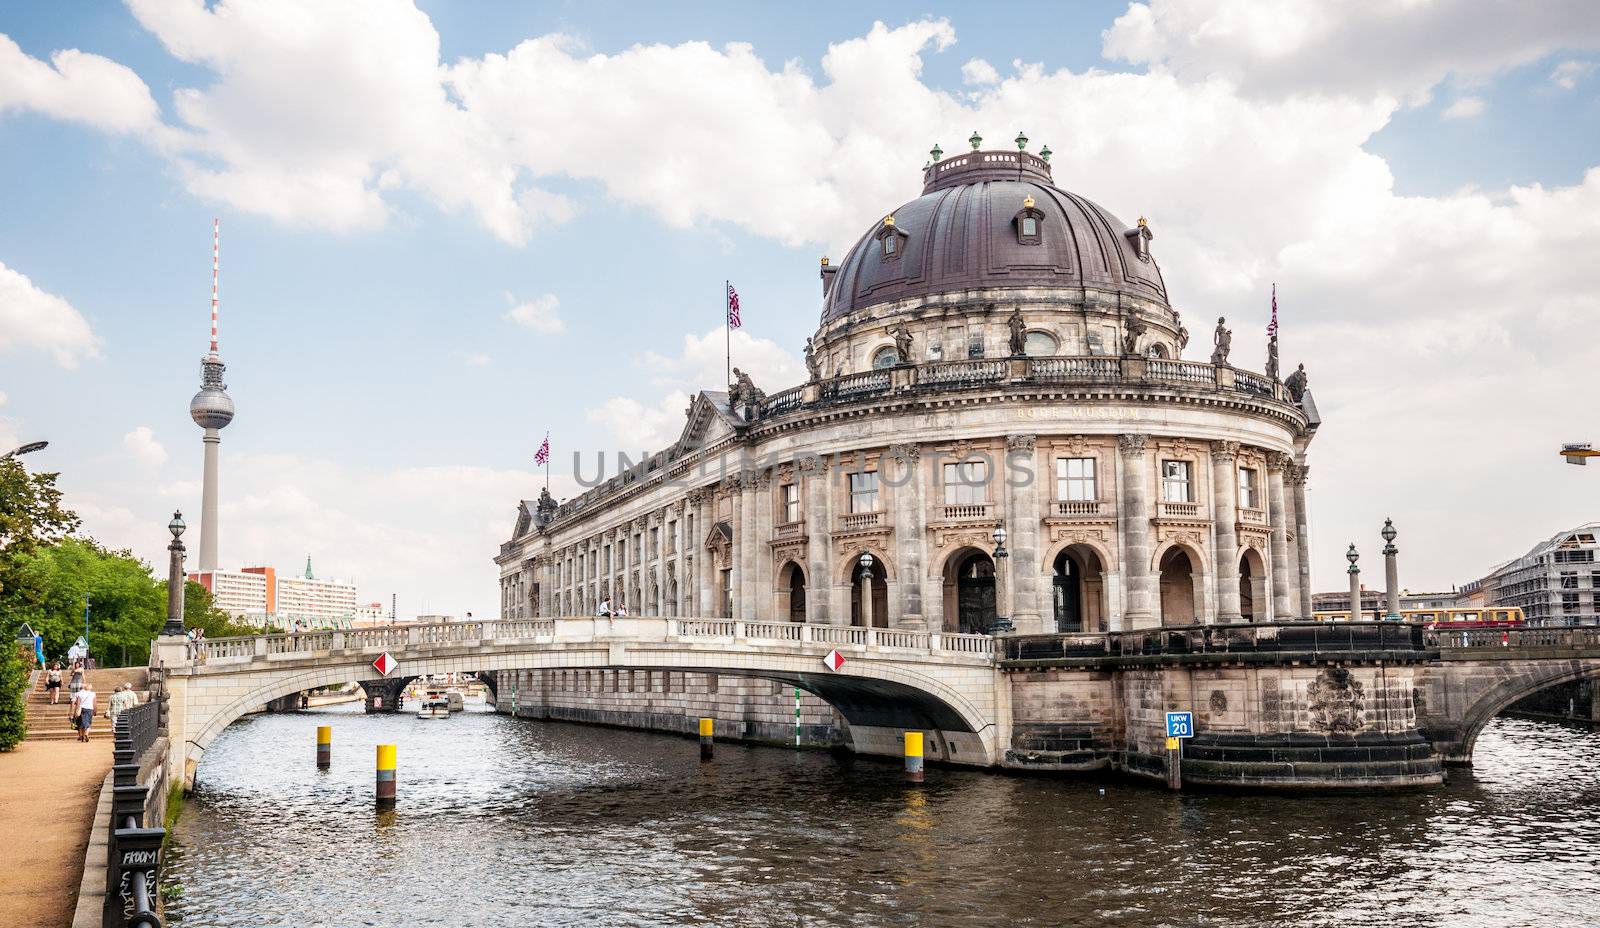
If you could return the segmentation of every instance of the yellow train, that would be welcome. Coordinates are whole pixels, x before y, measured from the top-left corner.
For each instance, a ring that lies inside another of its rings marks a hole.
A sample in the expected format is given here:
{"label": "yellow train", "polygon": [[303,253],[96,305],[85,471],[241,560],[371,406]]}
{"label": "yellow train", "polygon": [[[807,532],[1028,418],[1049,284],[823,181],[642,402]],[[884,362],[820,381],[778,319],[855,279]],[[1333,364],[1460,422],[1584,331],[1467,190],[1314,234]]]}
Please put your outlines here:
{"label": "yellow train", "polygon": [[[1519,607],[1491,607],[1485,608],[1422,609],[1400,610],[1401,621],[1421,623],[1430,629],[1519,628],[1526,625],[1525,615]],[[1351,617],[1349,610],[1339,611],[1316,612],[1313,617],[1318,621],[1349,621]],[[1371,618],[1382,618],[1382,609],[1370,614]],[[1363,611],[1362,618],[1367,619],[1369,614]]]}

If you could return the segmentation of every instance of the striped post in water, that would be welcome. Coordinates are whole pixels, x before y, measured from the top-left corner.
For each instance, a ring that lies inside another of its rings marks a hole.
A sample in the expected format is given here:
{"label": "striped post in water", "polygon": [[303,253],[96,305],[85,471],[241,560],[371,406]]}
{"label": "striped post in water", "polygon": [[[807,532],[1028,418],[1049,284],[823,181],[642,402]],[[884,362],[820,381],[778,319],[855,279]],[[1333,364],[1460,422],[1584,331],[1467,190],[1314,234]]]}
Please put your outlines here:
{"label": "striped post in water", "polygon": [[924,734],[920,731],[906,731],[904,737],[905,781],[912,783],[920,783],[924,781]]}
{"label": "striped post in water", "polygon": [[714,719],[707,717],[701,717],[699,721],[700,756],[702,760],[712,759],[713,751]]}
{"label": "striped post in water", "polygon": [[376,750],[376,803],[379,808],[393,808],[396,803],[396,744],[378,744]]}
{"label": "striped post in water", "polygon": [[316,732],[316,764],[318,769],[328,770],[331,765],[331,726],[318,726]]}

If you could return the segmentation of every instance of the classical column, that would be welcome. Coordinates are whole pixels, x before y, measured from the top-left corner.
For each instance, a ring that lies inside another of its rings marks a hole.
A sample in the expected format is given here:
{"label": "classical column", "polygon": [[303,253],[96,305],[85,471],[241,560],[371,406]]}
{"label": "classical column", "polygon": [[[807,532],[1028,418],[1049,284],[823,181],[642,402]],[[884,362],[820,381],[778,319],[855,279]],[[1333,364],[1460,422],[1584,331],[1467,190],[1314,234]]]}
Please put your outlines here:
{"label": "classical column", "polygon": [[773,516],[772,475],[770,470],[765,470],[757,475],[754,493],[754,519],[755,529],[752,540],[754,574],[756,581],[752,593],[752,610],[749,619],[763,621],[776,621],[774,602],[773,560],[769,542],[773,538],[774,526]]}
{"label": "classical column", "polygon": [[713,552],[703,543],[712,536],[716,521],[715,494],[708,488],[700,488],[691,498],[697,502],[700,515],[696,520],[695,556],[698,603],[697,616],[710,617],[714,615],[715,568]]}
{"label": "classical column", "polygon": [[[833,580],[831,575],[832,555],[831,535],[832,515],[832,500],[828,461],[820,457],[799,459],[796,471],[803,476],[805,497],[805,526],[808,538],[807,553],[807,596],[808,622],[827,624],[834,622],[831,607]],[[844,622],[849,622],[846,614]]]}
{"label": "classical column", "polygon": [[[1009,504],[1007,513],[1009,558],[1008,571],[1011,582],[1010,616],[1019,634],[1037,634],[1054,630],[1052,618],[1051,628],[1046,629],[1042,618],[1039,591],[1041,576],[1039,545],[1041,514],[1039,506],[1039,475],[1035,453],[1035,435],[1008,435],[1006,460],[1001,463],[1001,474],[990,477],[1005,482]],[[1026,465],[1026,469],[1013,472],[1010,465],[1014,454],[1019,465]]]}
{"label": "classical column", "polygon": [[922,488],[920,449],[916,444],[897,444],[890,447],[885,463],[892,459],[897,462],[896,483],[891,489],[894,500],[893,524],[898,572],[899,626],[922,629],[929,627],[924,611],[922,585],[924,580],[925,506]]}
{"label": "classical column", "polygon": [[738,550],[743,567],[743,582],[738,591],[737,602],[741,605],[735,616],[750,622],[760,618],[758,607],[761,578],[756,550],[761,543],[758,527],[758,511],[760,507],[760,498],[758,492],[758,477],[753,471],[742,474],[741,486],[742,512]]}
{"label": "classical column", "polygon": [[1287,455],[1277,452],[1268,453],[1269,515],[1271,527],[1270,542],[1271,563],[1270,568],[1272,599],[1272,621],[1282,621],[1291,617],[1288,578],[1289,566],[1286,529],[1287,515],[1284,500],[1284,472],[1290,461]]}
{"label": "classical column", "polygon": [[1121,457],[1123,478],[1121,489],[1121,524],[1123,540],[1123,570],[1126,595],[1123,628],[1128,630],[1155,626],[1155,581],[1150,567],[1151,547],[1151,520],[1148,497],[1150,490],[1149,464],[1146,454],[1147,436],[1142,434],[1122,434],[1117,438]]}
{"label": "classical column", "polygon": [[1212,442],[1211,451],[1213,490],[1213,518],[1216,542],[1215,564],[1217,615],[1218,623],[1242,622],[1239,574],[1239,559],[1237,529],[1237,481],[1236,460],[1240,445],[1234,441]]}
{"label": "classical column", "polygon": [[1307,496],[1306,486],[1310,468],[1304,464],[1299,464],[1290,469],[1295,504],[1297,568],[1299,579],[1299,617],[1310,622],[1314,617],[1313,592],[1311,582],[1311,559],[1309,543]]}
{"label": "classical column", "polygon": [[1292,456],[1286,458],[1284,470],[1284,505],[1285,553],[1287,597],[1286,608],[1280,619],[1286,621],[1298,619],[1301,602],[1297,528],[1299,520],[1293,492],[1292,477],[1295,467]]}
{"label": "classical column", "polygon": [[733,604],[731,611],[734,618],[744,618],[742,611],[744,583],[744,565],[743,548],[747,534],[744,523],[745,503],[740,476],[736,475],[725,479],[724,484],[729,490],[732,503],[732,526],[733,536],[730,557],[732,571],[730,597]]}

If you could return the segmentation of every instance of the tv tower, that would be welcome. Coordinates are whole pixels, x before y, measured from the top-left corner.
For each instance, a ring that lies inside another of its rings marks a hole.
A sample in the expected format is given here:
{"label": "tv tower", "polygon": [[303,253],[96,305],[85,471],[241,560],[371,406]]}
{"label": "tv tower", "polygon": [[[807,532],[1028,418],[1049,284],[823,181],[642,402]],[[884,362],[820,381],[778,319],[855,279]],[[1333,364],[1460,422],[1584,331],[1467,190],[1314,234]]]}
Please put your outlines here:
{"label": "tv tower", "polygon": [[214,220],[213,239],[213,285],[209,352],[202,359],[201,388],[191,401],[189,409],[193,421],[204,430],[204,458],[203,491],[198,569],[203,572],[217,569],[218,508],[218,461],[221,429],[232,421],[235,408],[223,382],[224,365],[219,356],[218,343],[219,269],[220,220]]}

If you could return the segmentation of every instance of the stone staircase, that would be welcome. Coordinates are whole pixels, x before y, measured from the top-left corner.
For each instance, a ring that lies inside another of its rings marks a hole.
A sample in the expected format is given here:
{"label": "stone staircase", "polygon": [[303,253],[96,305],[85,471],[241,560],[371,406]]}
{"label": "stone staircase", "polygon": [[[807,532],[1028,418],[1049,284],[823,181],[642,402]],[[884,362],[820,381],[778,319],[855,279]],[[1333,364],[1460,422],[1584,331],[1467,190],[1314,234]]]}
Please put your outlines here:
{"label": "stone staircase", "polygon": [[[70,695],[65,684],[70,676],[64,672],[59,703],[52,705],[45,684],[46,674],[42,671],[36,675],[35,687],[27,694],[25,708],[27,731],[25,740],[32,741],[76,740],[77,733],[70,723]],[[110,721],[103,716],[111,693],[124,682],[131,682],[135,690],[142,692],[147,686],[148,669],[144,668],[123,668],[99,669],[87,672],[86,680],[97,692],[96,717],[90,732],[91,741],[112,740],[112,727]]]}

